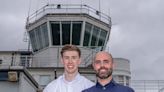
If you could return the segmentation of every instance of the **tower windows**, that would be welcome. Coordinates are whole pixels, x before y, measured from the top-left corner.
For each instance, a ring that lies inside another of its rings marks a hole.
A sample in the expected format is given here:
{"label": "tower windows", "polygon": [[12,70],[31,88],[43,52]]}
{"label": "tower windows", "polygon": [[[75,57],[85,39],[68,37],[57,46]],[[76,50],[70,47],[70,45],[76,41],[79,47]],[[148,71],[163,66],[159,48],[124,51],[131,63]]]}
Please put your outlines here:
{"label": "tower windows", "polygon": [[62,45],[69,44],[70,44],[70,34],[71,28],[70,30],[71,26],[71,22],[62,22]]}
{"label": "tower windows", "polygon": [[29,32],[30,39],[32,46],[33,51],[35,52],[48,46],[49,46],[48,33],[47,24],[45,23],[37,27],[30,31]]}
{"label": "tower windows", "polygon": [[82,28],[82,22],[80,21],[63,21],[59,22],[50,22],[51,26],[52,39],[52,43],[55,47],[55,45],[59,45],[63,44],[61,45],[69,44],[80,45],[81,32]]}
{"label": "tower windows", "polygon": [[72,25],[73,23],[72,30],[72,44],[76,45],[80,45],[80,40],[82,27],[82,22],[73,22]]}
{"label": "tower windows", "polygon": [[91,37],[92,25],[93,24],[87,23],[86,22],[85,28],[84,39],[83,46],[89,46],[90,39]]}
{"label": "tower windows", "polygon": [[89,23],[86,23],[85,27],[84,38],[83,46],[87,46],[93,48],[99,46],[104,46],[108,32],[106,30],[102,29],[101,28],[96,26]]}
{"label": "tower windows", "polygon": [[60,45],[60,23],[56,22],[51,22],[51,28],[52,40],[52,44],[55,45]]}

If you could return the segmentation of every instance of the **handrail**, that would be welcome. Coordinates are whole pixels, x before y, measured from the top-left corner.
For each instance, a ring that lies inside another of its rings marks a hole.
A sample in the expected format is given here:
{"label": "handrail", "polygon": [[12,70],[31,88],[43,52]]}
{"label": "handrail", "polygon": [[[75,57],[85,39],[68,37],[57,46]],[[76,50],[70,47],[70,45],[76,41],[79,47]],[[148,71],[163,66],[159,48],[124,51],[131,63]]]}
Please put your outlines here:
{"label": "handrail", "polygon": [[94,55],[95,54],[100,51],[101,51],[102,47],[102,46],[98,47],[97,47],[94,49],[92,51],[85,59],[84,57],[85,65],[86,66],[87,66],[92,63]]}
{"label": "handrail", "polygon": [[[56,48],[56,53],[55,51],[53,56],[50,52],[50,54],[42,55],[38,55],[40,56],[36,55],[39,53],[35,53],[35,55],[29,54],[31,55],[14,55],[12,59],[11,57],[13,56],[9,56],[7,57],[3,60],[2,61],[0,65],[1,66],[18,66],[33,67],[62,67],[62,64],[60,62],[60,51],[62,47],[53,47]],[[82,53],[81,58],[83,61],[83,63],[79,66],[82,67],[86,67],[90,64],[92,60],[94,55],[95,55],[97,51],[100,51],[102,47],[102,45],[100,49],[100,47],[93,46],[92,48],[86,47],[78,47],[81,49]],[[96,49],[93,49],[94,48]]]}
{"label": "handrail", "polygon": [[[30,25],[29,24],[34,22],[45,15],[49,13],[84,13],[92,16],[99,19],[100,20],[108,24],[112,21],[111,20],[110,16],[108,16],[108,15],[97,10],[87,5],[73,4],[48,4],[46,5],[41,8],[37,10],[33,13],[27,17],[26,25]],[[80,11],[75,11],[75,10],[79,10]]]}

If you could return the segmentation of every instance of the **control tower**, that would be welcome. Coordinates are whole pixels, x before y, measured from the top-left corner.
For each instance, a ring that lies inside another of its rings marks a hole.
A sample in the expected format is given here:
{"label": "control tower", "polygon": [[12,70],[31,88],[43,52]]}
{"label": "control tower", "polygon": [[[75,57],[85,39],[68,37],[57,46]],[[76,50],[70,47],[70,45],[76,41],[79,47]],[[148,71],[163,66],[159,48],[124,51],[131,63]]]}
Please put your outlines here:
{"label": "control tower", "polygon": [[62,4],[48,4],[43,7],[35,12],[27,18],[26,29],[29,35],[30,41],[32,47],[33,57],[33,61],[31,65],[31,67],[62,67],[62,64],[60,64],[60,51],[64,44],[72,44],[77,46],[81,49],[82,53],[82,63],[80,67],[87,67],[90,65],[94,55],[97,51],[104,50],[106,46],[107,42],[109,38],[111,27],[111,20],[110,16],[107,15],[87,5],[67,4],[68,5]]}

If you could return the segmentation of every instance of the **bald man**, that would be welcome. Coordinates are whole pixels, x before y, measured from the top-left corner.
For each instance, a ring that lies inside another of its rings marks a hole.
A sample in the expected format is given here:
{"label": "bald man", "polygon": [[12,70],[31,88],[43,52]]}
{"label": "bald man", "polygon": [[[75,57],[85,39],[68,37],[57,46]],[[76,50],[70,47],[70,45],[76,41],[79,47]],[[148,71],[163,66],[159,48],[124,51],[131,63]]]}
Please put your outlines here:
{"label": "bald man", "polygon": [[113,61],[112,55],[110,53],[103,51],[99,52],[98,52],[95,56],[94,60],[92,64],[94,69],[96,73],[97,78],[97,82],[96,85],[93,86],[87,89],[82,91],[83,92],[134,92],[134,90],[132,88],[125,86],[119,84],[114,81],[112,77],[113,67],[114,66]]}

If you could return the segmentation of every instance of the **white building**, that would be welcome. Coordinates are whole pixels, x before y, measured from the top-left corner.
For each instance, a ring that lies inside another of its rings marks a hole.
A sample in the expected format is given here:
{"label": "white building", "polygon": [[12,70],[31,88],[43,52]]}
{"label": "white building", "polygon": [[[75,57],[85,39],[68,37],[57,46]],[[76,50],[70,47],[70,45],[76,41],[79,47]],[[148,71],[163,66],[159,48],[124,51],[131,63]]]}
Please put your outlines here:
{"label": "white building", "polygon": [[29,73],[27,70],[20,66],[0,66],[0,91],[3,92],[39,92],[39,86],[38,84]]}
{"label": "white building", "polygon": [[114,58],[114,67],[115,65],[114,69],[113,76],[115,80],[116,81],[121,84],[129,86],[130,84],[129,85],[131,77],[130,65],[130,61],[128,59],[122,58]]}
{"label": "white building", "polygon": [[[23,66],[27,68],[27,70],[30,74],[40,86],[42,88],[43,88],[50,82],[55,79],[63,73],[63,67],[34,67],[32,66],[33,62],[35,62],[32,58],[34,57],[31,52],[25,51],[0,51],[0,68],[14,66]],[[130,61],[126,59],[122,58],[114,58],[114,62],[115,66],[113,74],[114,79],[119,83],[125,85],[129,85],[130,80],[131,76],[130,69]],[[96,78],[95,73],[90,64],[89,66],[85,67],[80,67],[79,71],[80,73],[88,78],[93,81],[96,82]]]}

